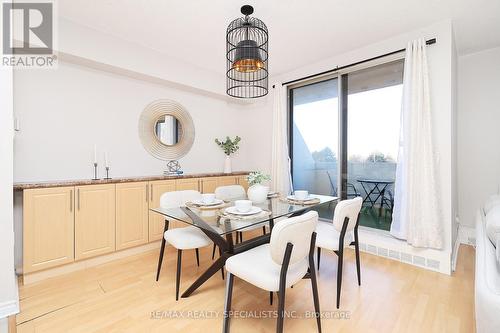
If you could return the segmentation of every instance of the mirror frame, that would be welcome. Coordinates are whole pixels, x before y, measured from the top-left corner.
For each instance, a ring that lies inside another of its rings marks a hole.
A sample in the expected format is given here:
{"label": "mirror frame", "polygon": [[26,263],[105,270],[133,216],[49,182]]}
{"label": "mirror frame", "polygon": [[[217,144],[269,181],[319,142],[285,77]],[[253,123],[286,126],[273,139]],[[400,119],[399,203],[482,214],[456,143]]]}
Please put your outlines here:
{"label": "mirror frame", "polygon": [[[180,104],[172,100],[166,99],[160,99],[148,104],[142,112],[139,119],[139,136],[142,144],[147,151],[155,157],[161,160],[176,160],[186,155],[189,151],[194,143],[195,131],[194,125],[191,117],[187,110]],[[170,115],[174,117],[180,122],[183,129],[183,133],[178,143],[170,146],[162,143],[157,136],[155,130],[156,123],[160,117],[165,117],[163,116]]]}

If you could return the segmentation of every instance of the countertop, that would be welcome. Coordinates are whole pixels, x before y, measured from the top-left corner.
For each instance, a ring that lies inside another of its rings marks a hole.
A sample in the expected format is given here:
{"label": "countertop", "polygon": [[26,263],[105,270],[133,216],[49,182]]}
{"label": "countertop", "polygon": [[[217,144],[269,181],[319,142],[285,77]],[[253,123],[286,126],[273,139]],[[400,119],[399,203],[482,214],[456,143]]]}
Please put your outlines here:
{"label": "countertop", "polygon": [[105,184],[147,181],[162,180],[197,178],[210,177],[233,176],[237,176],[249,174],[249,171],[237,171],[230,173],[209,173],[187,174],[167,176],[163,175],[129,177],[120,177],[109,179],[100,179],[96,180],[88,179],[64,180],[29,182],[20,182],[14,183],[13,188],[16,191],[21,191],[27,189],[43,188],[86,185]]}

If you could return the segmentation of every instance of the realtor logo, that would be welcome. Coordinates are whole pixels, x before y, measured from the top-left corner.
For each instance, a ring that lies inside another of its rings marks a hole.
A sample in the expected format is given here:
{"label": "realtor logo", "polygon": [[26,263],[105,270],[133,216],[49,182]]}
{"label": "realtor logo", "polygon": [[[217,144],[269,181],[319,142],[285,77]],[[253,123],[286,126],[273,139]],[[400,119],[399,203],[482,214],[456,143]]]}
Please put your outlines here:
{"label": "realtor logo", "polygon": [[37,67],[54,68],[56,58],[53,53],[54,43],[54,4],[51,2],[28,2],[24,3],[2,3],[2,19],[3,23],[2,30],[2,48],[3,52],[2,65],[28,68]]}

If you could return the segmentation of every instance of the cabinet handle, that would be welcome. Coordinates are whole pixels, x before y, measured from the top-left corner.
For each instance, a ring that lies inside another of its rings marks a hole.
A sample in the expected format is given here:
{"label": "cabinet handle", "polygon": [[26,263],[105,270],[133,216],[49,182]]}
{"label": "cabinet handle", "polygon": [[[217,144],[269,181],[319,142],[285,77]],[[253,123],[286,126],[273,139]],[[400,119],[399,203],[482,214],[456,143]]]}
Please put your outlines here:
{"label": "cabinet handle", "polygon": [[77,209],[80,210],[80,189],[77,189]]}
{"label": "cabinet handle", "polygon": [[150,197],[152,201],[153,199],[153,185],[151,185],[151,192]]}
{"label": "cabinet handle", "polygon": [[70,212],[74,211],[73,210],[73,190],[70,190]]}
{"label": "cabinet handle", "polygon": [[146,202],[149,202],[149,184],[146,184]]}

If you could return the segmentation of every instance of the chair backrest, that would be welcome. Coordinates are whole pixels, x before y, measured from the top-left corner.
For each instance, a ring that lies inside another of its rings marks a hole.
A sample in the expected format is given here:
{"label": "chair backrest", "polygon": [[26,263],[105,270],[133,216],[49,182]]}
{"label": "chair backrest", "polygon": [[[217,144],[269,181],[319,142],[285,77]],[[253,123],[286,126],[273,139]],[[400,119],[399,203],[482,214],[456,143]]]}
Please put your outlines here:
{"label": "chair backrest", "polygon": [[240,185],[231,185],[227,186],[220,186],[215,189],[215,194],[216,198],[222,200],[226,200],[245,199],[246,197],[246,193],[244,188]]}
{"label": "chair backrest", "polygon": [[311,211],[302,215],[286,219],[275,224],[271,234],[270,243],[270,248],[271,256],[274,262],[280,265],[282,264],[286,248],[288,243],[292,243],[293,247],[289,264],[292,265],[302,260],[308,256],[309,252],[312,233],[314,232],[318,221],[318,213],[315,211]]}
{"label": "chair backrest", "polygon": [[191,190],[185,190],[181,191],[175,191],[163,193],[160,198],[160,206],[163,208],[174,208],[184,206],[186,202],[197,200],[201,200],[201,195],[199,191]]}
{"label": "chair backrest", "polygon": [[355,198],[341,201],[337,203],[334,213],[333,222],[335,229],[340,232],[342,228],[345,218],[348,216],[349,220],[346,232],[354,229],[360,212],[363,200],[360,196]]}

